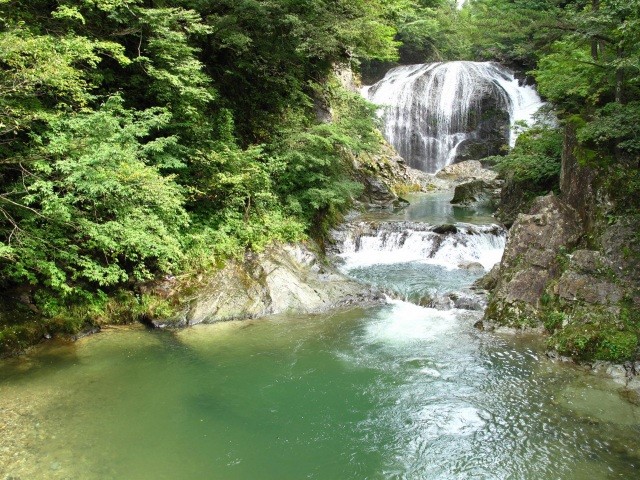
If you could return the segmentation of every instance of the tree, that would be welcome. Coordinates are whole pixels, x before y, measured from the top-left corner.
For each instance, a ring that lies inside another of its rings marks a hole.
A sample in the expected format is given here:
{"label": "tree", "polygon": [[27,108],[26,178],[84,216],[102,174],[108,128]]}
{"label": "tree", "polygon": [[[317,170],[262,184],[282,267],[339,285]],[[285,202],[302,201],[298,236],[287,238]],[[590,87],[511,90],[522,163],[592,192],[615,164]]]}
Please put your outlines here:
{"label": "tree", "polygon": [[13,281],[45,286],[63,296],[150,278],[155,271],[170,271],[181,257],[179,230],[189,222],[182,205],[184,196],[171,177],[162,176],[154,163],[175,140],[167,137],[150,138],[151,134],[170,120],[167,110],[157,109],[135,112],[124,109],[120,97],[112,97],[97,111],[52,120],[46,133],[35,138],[33,146],[23,154],[18,164],[21,178],[0,195],[0,211],[4,218],[2,226],[5,237],[5,258],[1,265],[3,276]]}

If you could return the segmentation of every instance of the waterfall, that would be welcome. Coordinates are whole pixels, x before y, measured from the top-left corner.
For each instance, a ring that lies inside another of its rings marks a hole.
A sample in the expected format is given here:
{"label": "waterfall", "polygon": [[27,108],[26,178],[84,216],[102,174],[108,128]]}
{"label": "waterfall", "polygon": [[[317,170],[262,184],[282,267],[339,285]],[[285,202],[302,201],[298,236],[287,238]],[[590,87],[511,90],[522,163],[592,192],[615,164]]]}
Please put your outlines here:
{"label": "waterfall", "polygon": [[494,63],[480,62],[456,61],[452,62],[401,66],[390,70],[384,78],[373,86],[365,87],[362,92],[370,101],[382,107],[383,134],[411,166],[430,173],[434,173],[458,159],[470,159],[497,154],[505,143],[514,146],[516,135],[512,127],[519,121],[529,121],[543,103],[532,86],[521,86],[511,71]]}
{"label": "waterfall", "polygon": [[472,263],[479,263],[487,270],[500,261],[506,241],[506,231],[498,225],[474,225],[463,223],[436,226],[417,222],[383,222],[379,223],[357,222],[344,225],[341,229],[334,231],[332,235],[335,243],[335,254],[344,261],[345,269],[385,264],[417,262],[434,264],[453,269]]}

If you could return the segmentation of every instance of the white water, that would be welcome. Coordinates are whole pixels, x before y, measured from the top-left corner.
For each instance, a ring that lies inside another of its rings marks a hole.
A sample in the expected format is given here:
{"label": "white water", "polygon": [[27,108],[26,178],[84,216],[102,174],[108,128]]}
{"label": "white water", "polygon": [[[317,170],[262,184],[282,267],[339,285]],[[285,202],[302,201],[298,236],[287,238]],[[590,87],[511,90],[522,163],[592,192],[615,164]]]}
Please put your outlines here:
{"label": "white water", "polygon": [[453,270],[472,262],[478,262],[487,270],[500,261],[506,241],[506,232],[496,225],[480,226],[460,223],[456,224],[457,233],[436,233],[431,226],[420,224],[383,224],[372,226],[366,223],[351,224],[350,229],[346,231],[340,247],[339,257],[344,260],[344,268],[347,270],[375,265],[416,262],[437,265]]}
{"label": "white water", "polygon": [[[382,107],[383,135],[413,167],[433,174],[454,161],[461,147],[473,141],[484,140],[486,136],[500,134],[505,143],[513,148],[517,134],[513,128],[517,121],[529,122],[543,103],[533,87],[520,85],[511,71],[494,63],[457,61],[452,62],[400,66],[389,71],[385,77],[374,85],[362,88],[362,94],[372,102]],[[483,126],[483,108],[501,109],[508,118],[503,132],[487,132],[488,126]],[[494,155],[499,152],[487,152]]]}

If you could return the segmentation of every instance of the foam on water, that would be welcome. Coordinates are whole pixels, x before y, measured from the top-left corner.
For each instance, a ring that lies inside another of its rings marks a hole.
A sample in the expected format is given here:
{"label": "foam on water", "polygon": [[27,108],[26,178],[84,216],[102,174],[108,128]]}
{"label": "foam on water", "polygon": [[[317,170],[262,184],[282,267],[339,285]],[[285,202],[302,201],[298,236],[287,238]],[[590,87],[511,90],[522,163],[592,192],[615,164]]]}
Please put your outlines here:
{"label": "foam on water", "polygon": [[356,228],[346,234],[343,242],[339,247],[339,257],[344,260],[344,269],[348,271],[353,269],[376,265],[417,262],[442,266],[448,269],[455,269],[476,262],[482,265],[484,269],[488,270],[501,260],[506,240],[506,232],[496,225],[474,226],[463,224],[456,224],[457,232],[453,234],[444,234],[438,233],[429,228],[425,229],[417,225],[410,225],[405,228],[393,230],[384,224],[370,229]]}
{"label": "foam on water", "polygon": [[369,323],[366,328],[366,342],[371,343],[384,343],[396,345],[402,345],[410,342],[434,340],[453,328],[456,317],[454,311],[441,311],[429,308],[424,308],[408,302],[397,300],[388,300],[391,308],[385,309],[379,314],[377,320]]}

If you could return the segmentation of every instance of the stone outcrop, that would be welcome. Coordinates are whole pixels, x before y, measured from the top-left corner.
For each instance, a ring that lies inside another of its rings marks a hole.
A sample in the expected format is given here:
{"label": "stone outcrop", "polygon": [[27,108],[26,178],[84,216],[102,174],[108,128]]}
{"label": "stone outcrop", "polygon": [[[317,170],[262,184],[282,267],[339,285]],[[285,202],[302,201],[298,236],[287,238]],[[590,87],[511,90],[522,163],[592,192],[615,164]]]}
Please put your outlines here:
{"label": "stone outcrop", "polygon": [[581,237],[582,232],[576,213],[568,207],[557,197],[552,194],[537,200],[530,214],[526,215],[519,215],[510,232],[489,305],[485,318],[489,321],[502,325],[515,326],[536,326],[536,312],[540,305],[540,300],[548,284],[560,269],[560,259],[557,254],[561,248],[570,248],[576,246]]}
{"label": "stone outcrop", "polygon": [[554,356],[578,359],[623,362],[639,358],[637,326],[640,309],[640,247],[633,217],[618,216],[612,224],[604,220],[610,203],[599,187],[599,179],[595,171],[579,164],[574,156],[575,132],[568,126],[562,160],[561,193],[559,197],[552,194],[537,198],[529,214],[519,214],[510,230],[504,255],[499,267],[477,283],[478,287],[489,289],[492,294],[480,328],[504,327],[544,329],[550,336],[548,344]]}
{"label": "stone outcrop", "polygon": [[500,196],[495,215],[497,219],[505,225],[510,227],[514,222],[519,213],[527,212],[530,210],[533,199],[526,193],[530,187],[525,181],[514,179],[513,175],[508,175],[501,185]]}
{"label": "stone outcrop", "polygon": [[155,327],[175,327],[230,320],[251,318],[280,313],[318,313],[351,305],[366,305],[384,302],[384,297],[380,291],[351,280],[333,268],[323,264],[315,253],[303,246],[282,245],[272,247],[259,254],[247,254],[242,261],[229,261],[225,266],[193,288],[196,293],[178,292],[182,305],[179,314],[168,320],[151,320]]}
{"label": "stone outcrop", "polygon": [[490,182],[482,179],[478,179],[465,182],[460,184],[455,187],[454,195],[451,204],[468,206],[473,204],[478,205],[482,204],[493,205],[498,201],[500,194],[500,183],[497,181]]}
{"label": "stone outcrop", "polygon": [[405,202],[400,196],[406,192],[429,192],[446,189],[450,187],[449,183],[426,173],[409,167],[405,162],[389,144],[381,138],[382,149],[380,154],[374,155],[364,153],[353,159],[354,175],[364,186],[364,190],[358,201],[368,208],[391,208],[401,206]]}
{"label": "stone outcrop", "polygon": [[462,162],[450,164],[446,166],[436,173],[435,177],[438,179],[457,183],[458,184],[470,181],[478,181],[480,180],[488,182],[496,181],[497,173],[493,171],[484,168],[479,160],[468,160]]}

